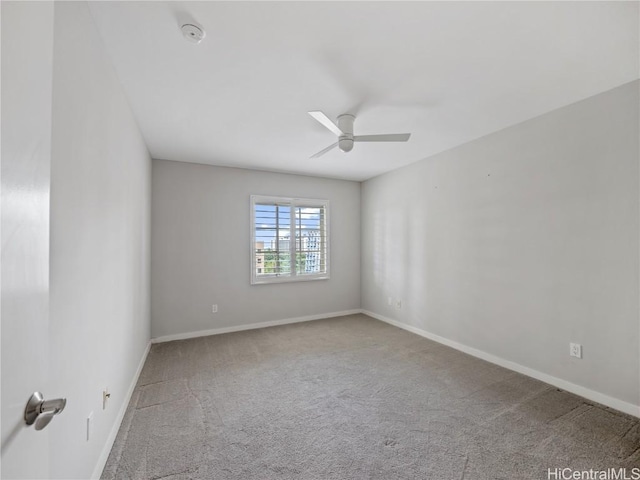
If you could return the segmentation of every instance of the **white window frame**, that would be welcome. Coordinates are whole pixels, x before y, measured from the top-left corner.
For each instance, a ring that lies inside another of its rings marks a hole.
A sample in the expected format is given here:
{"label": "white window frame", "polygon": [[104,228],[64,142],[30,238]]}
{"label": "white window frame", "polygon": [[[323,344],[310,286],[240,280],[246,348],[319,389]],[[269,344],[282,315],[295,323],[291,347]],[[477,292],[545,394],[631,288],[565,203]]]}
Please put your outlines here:
{"label": "white window frame", "polygon": [[[298,198],[261,195],[250,195],[250,236],[251,240],[250,247],[251,284],[254,285],[322,280],[330,279],[330,235],[329,200],[323,199]],[[290,227],[293,231],[295,224],[295,207],[324,207],[325,255],[326,272],[316,274],[297,274],[295,266],[296,250],[295,234],[290,234],[289,248],[290,254],[291,270],[290,274],[277,274],[256,276],[256,251],[255,246],[256,242],[255,229],[255,203],[276,203],[290,206]]]}

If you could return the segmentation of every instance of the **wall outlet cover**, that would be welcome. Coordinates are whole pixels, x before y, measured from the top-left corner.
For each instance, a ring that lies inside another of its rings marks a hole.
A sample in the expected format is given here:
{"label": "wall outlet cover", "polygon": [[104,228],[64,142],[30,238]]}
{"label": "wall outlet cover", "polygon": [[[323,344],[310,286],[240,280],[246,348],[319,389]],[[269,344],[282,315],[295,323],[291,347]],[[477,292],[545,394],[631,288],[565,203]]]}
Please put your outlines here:
{"label": "wall outlet cover", "polygon": [[570,356],[572,356],[578,358],[582,358],[582,345],[580,344],[574,343],[570,343]]}

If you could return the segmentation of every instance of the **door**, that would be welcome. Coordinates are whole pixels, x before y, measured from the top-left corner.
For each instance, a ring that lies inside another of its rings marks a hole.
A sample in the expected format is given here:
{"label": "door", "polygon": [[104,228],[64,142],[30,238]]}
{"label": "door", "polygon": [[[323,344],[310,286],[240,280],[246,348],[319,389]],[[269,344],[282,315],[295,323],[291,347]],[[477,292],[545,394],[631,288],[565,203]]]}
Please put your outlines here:
{"label": "door", "polygon": [[1,189],[0,225],[1,229],[1,331],[1,479],[48,478],[49,453],[47,429],[36,431],[33,426],[27,427],[23,419],[26,402],[34,391],[42,391],[46,398],[52,395],[48,373],[49,221],[49,180],[50,176],[53,38],[53,2],[35,2],[1,1],[1,23]]}

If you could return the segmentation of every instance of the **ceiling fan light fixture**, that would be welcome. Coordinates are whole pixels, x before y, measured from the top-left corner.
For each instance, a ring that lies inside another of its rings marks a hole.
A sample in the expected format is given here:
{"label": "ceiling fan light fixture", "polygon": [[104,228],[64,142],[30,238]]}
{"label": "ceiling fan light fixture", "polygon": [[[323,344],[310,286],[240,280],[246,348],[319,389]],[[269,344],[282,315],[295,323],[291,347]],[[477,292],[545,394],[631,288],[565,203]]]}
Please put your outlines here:
{"label": "ceiling fan light fixture", "polygon": [[346,153],[350,152],[353,148],[354,143],[353,138],[343,137],[342,136],[339,140],[338,145],[339,149],[343,152]]}

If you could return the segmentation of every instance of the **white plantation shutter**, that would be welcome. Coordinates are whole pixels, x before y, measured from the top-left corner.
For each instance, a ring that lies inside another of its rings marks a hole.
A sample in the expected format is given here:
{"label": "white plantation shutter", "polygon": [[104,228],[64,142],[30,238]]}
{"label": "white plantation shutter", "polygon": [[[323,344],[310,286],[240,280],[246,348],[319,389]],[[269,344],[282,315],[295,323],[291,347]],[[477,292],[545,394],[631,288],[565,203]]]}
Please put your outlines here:
{"label": "white plantation shutter", "polygon": [[322,279],[329,278],[329,255],[328,200],[259,196],[254,194],[251,199],[251,284]]}

